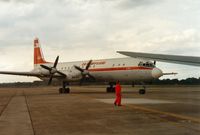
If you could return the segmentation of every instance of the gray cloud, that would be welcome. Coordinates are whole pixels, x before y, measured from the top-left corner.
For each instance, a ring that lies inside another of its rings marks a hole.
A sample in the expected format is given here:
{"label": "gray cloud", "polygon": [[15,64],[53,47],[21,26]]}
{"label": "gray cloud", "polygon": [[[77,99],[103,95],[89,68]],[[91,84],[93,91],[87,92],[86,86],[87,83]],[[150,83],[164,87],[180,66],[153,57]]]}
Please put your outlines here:
{"label": "gray cloud", "polygon": [[[116,6],[117,8],[125,10],[130,9],[137,8],[135,7],[148,6],[156,3],[159,1],[152,0],[118,0],[118,4]],[[163,1],[162,0],[160,1],[159,2]]]}
{"label": "gray cloud", "polygon": [[12,0],[0,0],[0,2],[10,2]]}
{"label": "gray cloud", "polygon": [[35,0],[0,0],[0,2],[4,2],[8,3],[12,2],[17,3],[31,3]]}

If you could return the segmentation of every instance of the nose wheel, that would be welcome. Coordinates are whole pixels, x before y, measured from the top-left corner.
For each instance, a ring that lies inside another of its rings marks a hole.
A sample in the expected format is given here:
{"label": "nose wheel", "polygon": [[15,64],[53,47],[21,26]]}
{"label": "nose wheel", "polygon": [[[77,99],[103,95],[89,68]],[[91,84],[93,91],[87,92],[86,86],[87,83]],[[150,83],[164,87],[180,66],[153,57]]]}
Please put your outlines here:
{"label": "nose wheel", "polygon": [[146,93],[146,88],[143,84],[143,88],[141,89],[139,89],[139,94],[143,95],[144,94]]}
{"label": "nose wheel", "polygon": [[139,89],[139,94],[143,95],[144,94],[146,93],[146,90],[144,89]]}

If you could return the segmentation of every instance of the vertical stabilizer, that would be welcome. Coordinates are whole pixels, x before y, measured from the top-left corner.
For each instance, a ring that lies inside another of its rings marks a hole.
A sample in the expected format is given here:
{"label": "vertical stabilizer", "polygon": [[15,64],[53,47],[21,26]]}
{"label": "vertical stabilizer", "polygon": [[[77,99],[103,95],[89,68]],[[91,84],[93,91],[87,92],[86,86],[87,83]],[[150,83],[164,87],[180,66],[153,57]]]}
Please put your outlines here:
{"label": "vertical stabilizer", "polygon": [[35,38],[34,41],[34,65],[38,64],[42,64],[47,63],[49,62],[46,62],[43,55],[42,50],[39,43],[39,39],[37,38]]}

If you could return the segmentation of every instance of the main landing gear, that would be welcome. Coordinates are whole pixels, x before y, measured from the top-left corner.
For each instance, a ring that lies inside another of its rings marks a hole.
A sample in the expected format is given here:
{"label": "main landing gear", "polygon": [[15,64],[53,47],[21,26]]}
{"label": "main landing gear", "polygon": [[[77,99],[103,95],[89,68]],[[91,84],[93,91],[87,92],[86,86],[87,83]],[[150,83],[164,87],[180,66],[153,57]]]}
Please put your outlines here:
{"label": "main landing gear", "polygon": [[[60,88],[59,87],[59,92],[60,94],[65,93],[70,93],[69,83],[68,82],[64,82],[63,80],[63,85],[62,86],[64,87]],[[66,87],[67,85],[67,89]]]}
{"label": "main landing gear", "polygon": [[115,83],[111,82],[109,83],[110,87],[107,87],[106,91],[108,92],[106,93],[114,93],[115,91],[115,86],[114,88]]}

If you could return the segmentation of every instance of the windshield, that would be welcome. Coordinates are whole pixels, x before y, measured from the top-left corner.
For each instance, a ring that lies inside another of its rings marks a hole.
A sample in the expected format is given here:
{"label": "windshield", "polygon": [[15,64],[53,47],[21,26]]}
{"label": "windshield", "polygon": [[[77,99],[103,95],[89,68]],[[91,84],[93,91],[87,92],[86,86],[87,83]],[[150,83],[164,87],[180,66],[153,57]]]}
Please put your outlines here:
{"label": "windshield", "polygon": [[143,67],[152,67],[152,68],[156,66],[151,62],[143,62],[141,61],[138,65],[138,66]]}

